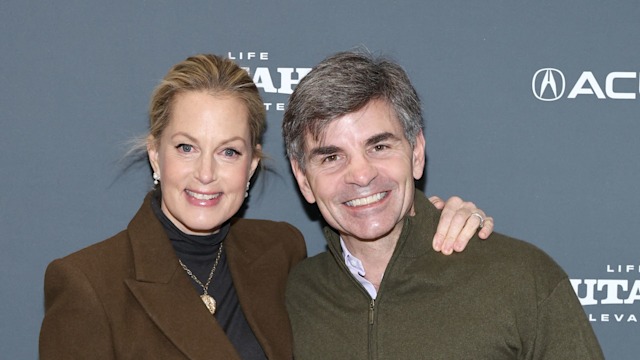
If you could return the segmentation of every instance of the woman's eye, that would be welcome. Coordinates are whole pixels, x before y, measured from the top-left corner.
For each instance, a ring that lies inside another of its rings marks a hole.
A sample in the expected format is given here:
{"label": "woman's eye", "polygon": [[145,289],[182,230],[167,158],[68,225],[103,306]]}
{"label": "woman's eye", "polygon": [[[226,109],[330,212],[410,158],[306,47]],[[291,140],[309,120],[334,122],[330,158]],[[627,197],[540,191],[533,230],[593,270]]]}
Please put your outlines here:
{"label": "woman's eye", "polygon": [[224,156],[231,157],[233,157],[240,154],[239,152],[233,149],[225,149],[223,152]]}
{"label": "woman's eye", "polygon": [[176,147],[180,150],[187,153],[192,151],[193,150],[193,146],[188,144],[180,144]]}

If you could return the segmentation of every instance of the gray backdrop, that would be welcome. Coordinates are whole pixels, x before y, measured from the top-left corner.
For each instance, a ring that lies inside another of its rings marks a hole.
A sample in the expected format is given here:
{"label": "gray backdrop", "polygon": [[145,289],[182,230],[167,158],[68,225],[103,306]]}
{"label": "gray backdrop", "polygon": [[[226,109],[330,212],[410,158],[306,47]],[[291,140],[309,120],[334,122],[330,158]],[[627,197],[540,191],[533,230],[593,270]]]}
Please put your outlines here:
{"label": "gray backdrop", "polygon": [[475,202],[496,219],[498,231],[530,241],[550,253],[570,274],[608,359],[637,359],[640,348],[640,246],[637,242],[639,159],[640,62],[638,57],[640,6],[638,1],[381,1],[281,1],[259,2],[237,1],[71,1],[61,2],[3,1],[0,5],[0,122],[0,226],[3,245],[0,256],[2,306],[0,310],[0,347],[5,359],[37,359],[37,339],[43,312],[43,274],[48,262],[123,230],[153,183],[146,165],[122,160],[129,139],[144,133],[149,94],[171,65],[194,53],[211,52],[235,58],[255,75],[269,108],[266,143],[271,169],[252,189],[246,216],[290,221],[306,234],[310,255],[324,250],[316,213],[305,211],[284,159],[279,127],[288,92],[300,75],[330,53],[361,45],[394,58],[405,66],[424,101],[428,157],[426,192],[446,197],[457,194]]}

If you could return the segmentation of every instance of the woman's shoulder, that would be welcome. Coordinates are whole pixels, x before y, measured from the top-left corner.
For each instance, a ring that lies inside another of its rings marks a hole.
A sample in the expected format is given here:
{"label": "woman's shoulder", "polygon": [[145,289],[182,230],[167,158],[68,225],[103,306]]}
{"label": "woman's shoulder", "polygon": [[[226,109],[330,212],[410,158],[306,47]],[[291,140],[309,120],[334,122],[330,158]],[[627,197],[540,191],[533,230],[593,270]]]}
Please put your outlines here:
{"label": "woman's shoulder", "polygon": [[294,226],[287,222],[258,219],[234,218],[231,223],[231,229],[236,233],[243,234],[248,233],[259,236],[271,236],[275,235],[284,236],[289,236],[298,238],[302,238],[302,233]]}
{"label": "woman's shoulder", "polygon": [[112,237],[79,250],[64,257],[53,260],[47,267],[45,274],[45,289],[59,289],[90,284],[92,289],[104,289],[109,291],[120,288],[123,284],[122,279],[129,278],[135,269],[130,242],[125,230]]}
{"label": "woman's shoulder", "polygon": [[63,263],[79,267],[86,268],[106,267],[111,266],[113,261],[122,261],[131,257],[131,248],[129,238],[125,229],[117,234],[107,239],[90,245],[74,252],[61,258],[54,260],[54,262]]}
{"label": "woman's shoulder", "polygon": [[301,254],[299,255],[306,258],[306,245],[302,233],[294,226],[286,222],[268,220],[256,219],[234,218],[231,223],[230,235],[237,240],[241,239],[245,239],[247,243],[246,245],[255,248],[270,248],[276,246],[282,246],[296,254]]}

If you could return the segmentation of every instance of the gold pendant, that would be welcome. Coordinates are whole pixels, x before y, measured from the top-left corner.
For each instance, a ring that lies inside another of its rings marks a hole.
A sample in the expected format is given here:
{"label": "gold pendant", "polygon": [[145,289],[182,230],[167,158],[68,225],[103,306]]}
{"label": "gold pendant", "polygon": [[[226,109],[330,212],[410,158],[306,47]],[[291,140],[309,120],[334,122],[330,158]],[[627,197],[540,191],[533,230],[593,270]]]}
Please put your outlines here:
{"label": "gold pendant", "polygon": [[216,309],[216,302],[214,298],[207,294],[201,295],[201,297],[203,302],[212,315],[215,313]]}

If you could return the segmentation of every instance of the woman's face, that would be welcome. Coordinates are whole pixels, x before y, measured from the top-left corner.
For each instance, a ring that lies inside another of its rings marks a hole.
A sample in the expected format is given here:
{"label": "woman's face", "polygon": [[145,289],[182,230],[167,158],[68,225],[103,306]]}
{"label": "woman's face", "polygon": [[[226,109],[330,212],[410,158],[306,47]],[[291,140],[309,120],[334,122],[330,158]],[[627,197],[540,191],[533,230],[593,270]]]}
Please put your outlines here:
{"label": "woman's face", "polygon": [[177,94],[173,101],[172,115],[167,126],[159,139],[149,138],[148,155],[154,171],[160,175],[162,195],[162,211],[179,229],[188,234],[204,235],[216,232],[222,224],[238,211],[244,200],[247,183],[253,174],[259,162],[251,146],[251,137],[249,125],[249,113],[243,101],[231,95],[213,95],[198,90]]}

